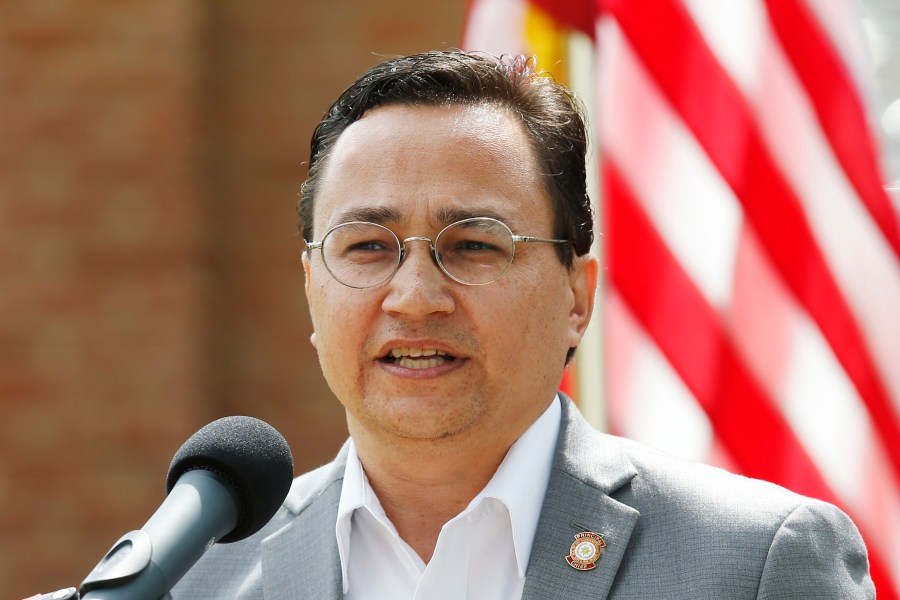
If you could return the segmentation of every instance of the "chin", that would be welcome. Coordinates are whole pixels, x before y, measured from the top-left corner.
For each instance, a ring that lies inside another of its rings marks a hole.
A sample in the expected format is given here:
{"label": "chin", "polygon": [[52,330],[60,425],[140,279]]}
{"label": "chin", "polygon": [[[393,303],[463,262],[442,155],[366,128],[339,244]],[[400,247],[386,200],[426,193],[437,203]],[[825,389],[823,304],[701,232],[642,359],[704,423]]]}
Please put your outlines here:
{"label": "chin", "polygon": [[393,401],[390,409],[372,413],[373,421],[377,422],[382,429],[395,436],[402,438],[420,440],[437,440],[450,438],[471,429],[478,420],[479,414],[473,410],[465,410],[461,407],[438,406],[426,399],[417,398],[400,401]]}

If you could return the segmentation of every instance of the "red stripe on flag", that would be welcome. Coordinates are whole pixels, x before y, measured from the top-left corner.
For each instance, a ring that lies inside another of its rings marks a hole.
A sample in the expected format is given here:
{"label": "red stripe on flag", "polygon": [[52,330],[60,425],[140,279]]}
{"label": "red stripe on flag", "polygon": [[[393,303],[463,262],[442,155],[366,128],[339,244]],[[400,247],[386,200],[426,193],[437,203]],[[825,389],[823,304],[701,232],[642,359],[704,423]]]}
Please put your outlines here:
{"label": "red stripe on flag", "polygon": [[530,0],[530,4],[539,8],[555,19],[558,23],[567,27],[581,31],[593,39],[595,35],[595,28],[597,16],[597,10],[594,0],[568,0],[564,1],[554,0]]}
{"label": "red stripe on flag", "polygon": [[[866,404],[896,473],[900,476],[900,425],[883,382],[878,374],[858,326],[817,244],[798,200],[767,150],[750,111],[736,86],[708,48],[696,26],[682,6],[670,0],[648,0],[639,4],[619,0],[610,3],[610,7],[635,50],[668,100],[679,114],[741,202],[747,217],[786,283],[815,321]],[[703,101],[698,101],[698,90],[702,90]],[[644,18],[650,12],[654,19]]]}
{"label": "red stripe on flag", "polygon": [[[706,412],[717,434],[744,474],[785,485],[797,492],[837,504],[837,499],[779,411],[748,369],[723,331],[716,313],[664,243],[613,165],[608,160],[602,165],[607,232],[604,237],[611,281],[633,313]],[[877,552],[869,549],[870,573],[881,595],[896,600],[897,596],[887,569]]]}
{"label": "red stripe on flag", "polygon": [[635,316],[658,346],[707,414],[715,430],[745,474],[786,485],[801,493],[834,502],[838,501],[781,413],[743,362],[730,339],[724,334],[718,315],[660,237],[610,161],[602,166],[607,229],[605,239],[610,278]]}
{"label": "red stripe on flag", "polygon": [[803,2],[796,0],[765,0],[773,28],[794,68],[795,73],[806,89],[821,126],[848,178],[896,256],[900,260],[900,222],[882,186],[882,181],[863,105],[847,69],[815,18]]}

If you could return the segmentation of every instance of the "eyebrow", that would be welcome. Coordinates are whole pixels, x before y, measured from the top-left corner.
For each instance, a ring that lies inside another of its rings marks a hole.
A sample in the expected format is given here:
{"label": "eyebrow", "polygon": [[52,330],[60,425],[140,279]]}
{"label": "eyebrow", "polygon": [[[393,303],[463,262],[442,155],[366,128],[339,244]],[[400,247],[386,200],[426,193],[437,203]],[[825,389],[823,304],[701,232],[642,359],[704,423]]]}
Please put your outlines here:
{"label": "eyebrow", "polygon": [[438,210],[436,217],[439,224],[446,225],[470,218],[483,217],[488,217],[507,223],[507,219],[503,216],[493,210],[481,208],[477,209],[449,208],[444,207]]}
{"label": "eyebrow", "polygon": [[[362,221],[385,225],[401,222],[404,214],[399,210],[391,207],[373,206],[362,206],[349,209],[338,214],[333,222],[337,224],[355,221]],[[468,218],[487,217],[495,219],[510,225],[508,218],[493,210],[485,208],[475,208],[441,207],[437,212],[435,216],[438,225],[445,226]]]}
{"label": "eyebrow", "polygon": [[394,223],[399,222],[402,218],[402,213],[398,210],[393,208],[376,206],[364,206],[353,208],[340,213],[335,218],[334,223],[337,224],[355,221],[364,221],[384,225],[388,223]]}

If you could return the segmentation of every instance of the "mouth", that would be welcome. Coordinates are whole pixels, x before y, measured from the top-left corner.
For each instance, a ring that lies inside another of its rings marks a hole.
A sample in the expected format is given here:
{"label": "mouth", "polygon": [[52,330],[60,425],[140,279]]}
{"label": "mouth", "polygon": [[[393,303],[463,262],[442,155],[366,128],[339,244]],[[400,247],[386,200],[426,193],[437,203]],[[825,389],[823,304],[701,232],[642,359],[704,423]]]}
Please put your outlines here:
{"label": "mouth", "polygon": [[445,352],[434,348],[422,348],[398,347],[392,349],[384,356],[380,358],[381,361],[396,365],[401,367],[413,369],[422,369],[433,368],[455,360],[457,358]]}

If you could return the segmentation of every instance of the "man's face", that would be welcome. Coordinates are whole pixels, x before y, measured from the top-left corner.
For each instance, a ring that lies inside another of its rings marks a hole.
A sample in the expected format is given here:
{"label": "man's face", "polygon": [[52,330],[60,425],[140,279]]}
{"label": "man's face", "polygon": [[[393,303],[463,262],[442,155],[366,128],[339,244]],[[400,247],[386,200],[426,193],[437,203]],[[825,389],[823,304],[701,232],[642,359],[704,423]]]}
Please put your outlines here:
{"label": "man's face", "polygon": [[[427,243],[412,241],[406,259],[391,280],[381,286],[360,291],[337,282],[324,267],[319,250],[304,258],[307,294],[315,333],[313,338],[326,379],[347,411],[351,434],[375,436],[383,440],[451,438],[472,443],[512,443],[548,405],[559,383],[567,349],[577,345],[590,317],[596,272],[594,259],[578,258],[572,271],[562,266],[551,243],[517,244],[514,263],[499,280],[484,286],[466,286],[449,279],[433,261]],[[318,242],[331,227],[350,220],[378,220],[402,240],[413,236],[435,237],[442,228],[461,216],[491,216],[504,221],[515,234],[552,238],[552,211],[539,177],[539,168],[521,124],[501,109],[489,106],[416,107],[391,106],[374,109],[344,131],[335,144],[316,186],[314,236]]]}

